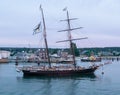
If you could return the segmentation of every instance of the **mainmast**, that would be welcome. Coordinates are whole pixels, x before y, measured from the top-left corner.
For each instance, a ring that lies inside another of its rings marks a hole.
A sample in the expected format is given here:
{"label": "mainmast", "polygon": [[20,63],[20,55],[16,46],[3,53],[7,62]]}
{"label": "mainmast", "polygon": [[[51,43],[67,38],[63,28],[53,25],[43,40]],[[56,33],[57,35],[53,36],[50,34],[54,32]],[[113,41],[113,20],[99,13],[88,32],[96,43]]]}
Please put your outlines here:
{"label": "mainmast", "polygon": [[43,35],[45,44],[47,56],[49,65],[49,68],[51,68],[51,64],[50,59],[48,47],[47,40],[46,35],[47,37],[46,32],[46,28],[44,16],[43,10],[40,4],[41,15],[42,13],[43,26]]}
{"label": "mainmast", "polygon": [[59,31],[57,32],[62,32],[67,31],[68,33],[68,40],[58,41],[59,42],[64,42],[69,41],[70,45],[71,53],[73,56],[72,55],[73,59],[73,64],[76,69],[75,53],[74,51],[73,42],[71,41],[76,40],[86,39],[88,37],[82,38],[72,39],[71,32],[73,30],[80,29],[84,27],[72,28],[71,29],[70,21],[72,20],[76,20],[78,18],[71,18],[69,17],[69,13],[67,9],[68,8],[64,9],[65,12],[66,10],[67,15],[67,19],[63,20],[60,21],[67,21],[68,27],[68,29]]}
{"label": "mainmast", "polygon": [[71,53],[74,55],[72,56],[73,58],[74,67],[76,68],[75,55],[73,46],[72,42],[71,38],[72,40],[71,33],[71,29],[70,31],[71,28],[69,16],[68,9],[67,12],[67,17],[68,29],[68,37],[70,44]]}

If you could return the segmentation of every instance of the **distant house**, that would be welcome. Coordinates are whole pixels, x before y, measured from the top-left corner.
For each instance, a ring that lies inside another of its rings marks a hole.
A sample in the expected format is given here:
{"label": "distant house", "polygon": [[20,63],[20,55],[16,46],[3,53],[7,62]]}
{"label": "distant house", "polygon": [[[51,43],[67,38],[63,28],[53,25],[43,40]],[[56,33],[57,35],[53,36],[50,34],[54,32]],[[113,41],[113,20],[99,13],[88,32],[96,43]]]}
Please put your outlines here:
{"label": "distant house", "polygon": [[36,51],[35,54],[41,58],[39,59],[46,59],[47,58],[46,54],[47,56],[45,49],[40,49]]}
{"label": "distant house", "polygon": [[11,51],[10,53],[10,51],[0,50],[0,59],[5,58],[9,58],[10,56]]}
{"label": "distant house", "polygon": [[68,54],[68,52],[62,51],[61,53],[61,57],[67,58]]}
{"label": "distant house", "polygon": [[99,52],[99,55],[106,56],[112,56],[114,54],[110,52]]}

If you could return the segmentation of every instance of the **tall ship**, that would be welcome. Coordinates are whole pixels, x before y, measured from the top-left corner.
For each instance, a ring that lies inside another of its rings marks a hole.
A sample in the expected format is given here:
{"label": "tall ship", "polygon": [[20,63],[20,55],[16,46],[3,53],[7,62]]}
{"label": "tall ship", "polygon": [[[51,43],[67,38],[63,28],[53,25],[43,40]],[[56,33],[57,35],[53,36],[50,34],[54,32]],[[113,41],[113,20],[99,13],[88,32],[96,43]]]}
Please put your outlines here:
{"label": "tall ship", "polygon": [[[42,65],[34,66],[28,66],[19,68],[17,68],[23,72],[24,76],[70,76],[81,75],[92,74],[96,71],[94,70],[97,70],[99,66],[95,65],[87,67],[88,68],[79,66],[76,63],[74,51],[73,42],[75,40],[87,39],[85,38],[87,37],[83,38],[72,39],[71,35],[71,31],[74,30],[79,29],[82,27],[72,29],[70,25],[70,21],[73,20],[77,19],[75,18],[71,19],[70,17],[69,19],[69,14],[67,9],[63,10],[66,11],[67,15],[67,19],[66,19],[62,21],[67,21],[68,27],[68,29],[60,31],[58,32],[67,31],[68,33],[68,40],[59,41],[56,43],[63,42],[69,42],[70,46],[71,53],[72,55],[73,63],[70,65],[59,65],[53,66],[51,63],[49,52],[47,40],[47,34],[45,20],[43,10],[43,9],[40,5],[40,10],[42,15],[43,31],[42,30],[43,34],[45,46],[45,50],[46,52],[45,54],[47,61],[48,64],[47,64],[43,66],[44,65],[40,66]],[[34,30],[36,30],[40,27],[38,27]]]}

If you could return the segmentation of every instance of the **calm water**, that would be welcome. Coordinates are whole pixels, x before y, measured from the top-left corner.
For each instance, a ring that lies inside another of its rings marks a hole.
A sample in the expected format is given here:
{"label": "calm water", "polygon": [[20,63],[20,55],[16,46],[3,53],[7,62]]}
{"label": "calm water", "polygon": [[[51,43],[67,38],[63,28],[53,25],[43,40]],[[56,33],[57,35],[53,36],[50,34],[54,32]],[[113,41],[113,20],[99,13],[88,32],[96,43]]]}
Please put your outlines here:
{"label": "calm water", "polygon": [[67,77],[57,77],[53,78],[37,77],[23,77],[22,73],[20,73],[16,72],[15,66],[14,63],[4,64],[0,64],[0,95],[120,95],[120,61],[114,61],[113,63],[108,65],[104,66],[103,71],[104,71],[104,75],[101,74],[102,70],[102,68],[98,69],[95,73],[95,75],[89,76]]}

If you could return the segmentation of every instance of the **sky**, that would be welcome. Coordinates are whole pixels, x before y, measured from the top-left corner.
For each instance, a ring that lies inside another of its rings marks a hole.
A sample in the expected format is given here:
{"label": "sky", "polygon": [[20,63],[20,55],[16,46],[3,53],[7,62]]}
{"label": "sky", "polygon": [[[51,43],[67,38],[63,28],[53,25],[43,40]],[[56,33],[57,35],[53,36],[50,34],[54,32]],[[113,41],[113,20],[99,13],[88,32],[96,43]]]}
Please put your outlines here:
{"label": "sky", "polygon": [[71,21],[71,26],[72,28],[77,27],[83,27],[82,29],[78,30],[72,31],[72,36],[73,38],[88,37],[88,39],[80,40],[75,42],[79,48],[90,47],[120,47],[120,0],[0,0],[0,47],[43,47],[44,45],[43,40],[42,33],[33,36],[33,30],[37,24],[41,21],[42,21],[41,17],[41,13],[39,9],[40,4],[41,4],[44,12],[47,31],[47,36],[48,44],[50,48],[60,48],[69,47],[68,43],[56,43],[56,41],[67,39],[66,32],[59,33],[58,31],[61,30],[67,29],[67,27],[66,22],[60,22],[60,20],[65,19],[66,19],[66,12],[62,10],[66,7],[68,8],[69,14],[71,18],[78,18],[77,20]]}

